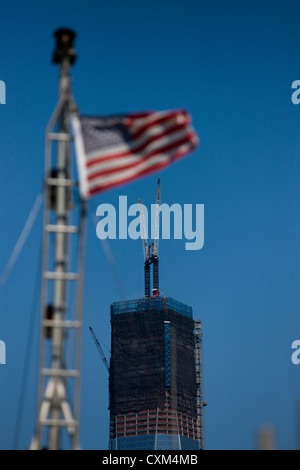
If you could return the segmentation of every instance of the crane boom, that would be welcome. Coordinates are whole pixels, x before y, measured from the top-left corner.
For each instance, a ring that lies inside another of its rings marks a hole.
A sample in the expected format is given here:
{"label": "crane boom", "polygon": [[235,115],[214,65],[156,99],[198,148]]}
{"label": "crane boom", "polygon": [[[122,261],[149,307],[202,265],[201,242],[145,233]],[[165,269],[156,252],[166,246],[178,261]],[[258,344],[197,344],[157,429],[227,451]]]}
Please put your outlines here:
{"label": "crane boom", "polygon": [[152,261],[151,254],[151,245],[148,241],[148,237],[146,231],[145,221],[144,216],[141,200],[139,198],[140,228],[141,226],[141,235],[143,243],[144,259],[144,271],[145,293],[145,297],[150,297],[150,265]]}
{"label": "crane boom", "polygon": [[145,223],[144,214],[143,212],[141,200],[139,198],[139,206],[140,220],[141,234],[143,243],[144,257],[144,261],[146,262],[149,258],[148,238],[147,236]]}
{"label": "crane boom", "polygon": [[146,229],[144,216],[142,204],[139,198],[139,209],[140,219],[141,237],[143,242],[144,260],[145,294],[145,298],[150,297],[151,293],[150,269],[150,265],[153,264],[153,296],[160,296],[159,285],[159,260],[158,256],[159,242],[160,216],[161,192],[160,182],[160,178],[158,178],[158,183],[156,199],[155,222],[155,231],[153,243],[149,243],[147,234]]}
{"label": "crane boom", "polygon": [[156,205],[155,222],[155,226],[154,245],[154,255],[158,256],[159,240],[160,217],[160,211],[161,197],[160,178],[158,180],[158,184],[156,200]]}
{"label": "crane boom", "polygon": [[155,231],[152,252],[152,258],[151,258],[153,266],[153,289],[152,296],[160,296],[159,285],[159,259],[158,255],[159,243],[159,238],[160,216],[161,192],[160,185],[160,179],[159,177],[158,182],[156,201],[155,224]]}
{"label": "crane boom", "polygon": [[106,358],[99,342],[92,328],[90,326],[89,328],[90,330],[96,346],[100,355],[107,370],[109,371],[109,366]]}

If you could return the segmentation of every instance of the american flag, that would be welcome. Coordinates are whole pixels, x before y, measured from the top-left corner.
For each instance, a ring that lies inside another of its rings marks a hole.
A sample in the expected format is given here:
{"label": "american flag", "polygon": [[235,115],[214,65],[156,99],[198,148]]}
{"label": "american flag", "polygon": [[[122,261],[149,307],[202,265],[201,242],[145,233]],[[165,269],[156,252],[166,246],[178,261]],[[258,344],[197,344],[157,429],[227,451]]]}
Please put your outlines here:
{"label": "american flag", "polygon": [[194,150],[198,144],[198,137],[191,124],[191,118],[186,110],[172,110],[170,111],[155,111],[102,117],[80,116],[74,115],[72,119],[75,142],[75,146],[81,197],[88,198],[99,192],[124,184],[151,173],[160,170]]}

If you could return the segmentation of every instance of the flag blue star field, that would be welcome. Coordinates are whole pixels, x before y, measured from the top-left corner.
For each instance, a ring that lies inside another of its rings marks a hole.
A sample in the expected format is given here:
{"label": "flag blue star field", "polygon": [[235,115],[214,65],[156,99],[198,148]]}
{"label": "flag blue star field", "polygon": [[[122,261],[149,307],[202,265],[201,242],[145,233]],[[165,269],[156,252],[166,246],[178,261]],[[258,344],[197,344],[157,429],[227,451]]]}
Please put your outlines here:
{"label": "flag blue star field", "polygon": [[184,110],[173,110],[169,111],[154,111],[102,117],[82,116],[73,115],[72,120],[75,142],[75,148],[81,197],[88,198],[102,191],[127,183],[141,177],[162,169],[193,151],[197,147],[199,140],[197,135],[191,124],[191,118],[188,112]]}

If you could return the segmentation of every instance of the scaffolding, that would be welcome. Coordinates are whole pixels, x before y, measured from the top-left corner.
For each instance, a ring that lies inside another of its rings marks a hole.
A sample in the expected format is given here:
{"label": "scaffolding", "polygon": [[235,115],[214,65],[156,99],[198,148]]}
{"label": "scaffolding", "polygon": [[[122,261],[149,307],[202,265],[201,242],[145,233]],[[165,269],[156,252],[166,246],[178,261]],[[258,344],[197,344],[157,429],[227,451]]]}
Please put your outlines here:
{"label": "scaffolding", "polygon": [[153,297],[128,301],[116,302],[111,305],[111,316],[112,334],[109,384],[110,388],[110,396],[111,448],[126,449],[125,445],[148,446],[153,449],[162,449],[165,444],[167,449],[197,449],[199,441],[197,413],[197,391],[195,361],[194,321],[192,317],[192,308],[174,299],[165,297]]}
{"label": "scaffolding", "polygon": [[144,298],[132,300],[115,302],[111,306],[111,314],[114,315],[132,313],[137,312],[156,311],[157,313],[169,310],[192,319],[193,315],[192,307],[178,301],[170,297],[153,297],[149,298]]}
{"label": "scaffolding", "polygon": [[204,450],[204,409],[205,403],[203,400],[203,375],[202,352],[202,324],[201,320],[194,320],[194,326],[195,348],[195,362],[196,372],[197,394],[197,418],[198,424],[199,446],[199,450]]}

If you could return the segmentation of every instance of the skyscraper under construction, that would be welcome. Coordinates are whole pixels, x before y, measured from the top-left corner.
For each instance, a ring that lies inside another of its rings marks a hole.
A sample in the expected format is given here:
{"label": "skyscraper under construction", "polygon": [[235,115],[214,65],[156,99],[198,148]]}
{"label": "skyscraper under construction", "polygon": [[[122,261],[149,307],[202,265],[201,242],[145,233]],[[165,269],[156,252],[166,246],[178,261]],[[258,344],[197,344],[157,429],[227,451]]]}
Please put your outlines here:
{"label": "skyscraper under construction", "polygon": [[[115,302],[111,305],[111,351],[109,385],[110,431],[110,449],[115,450],[191,450],[204,449],[203,403],[202,374],[202,341],[201,320],[193,320],[193,313],[191,307],[169,297],[161,297],[158,284],[158,250],[153,243],[152,247],[145,242],[145,297],[138,300]],[[150,264],[153,264],[153,289],[150,297]]]}

